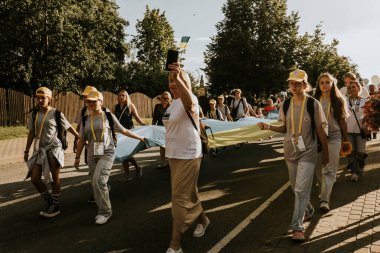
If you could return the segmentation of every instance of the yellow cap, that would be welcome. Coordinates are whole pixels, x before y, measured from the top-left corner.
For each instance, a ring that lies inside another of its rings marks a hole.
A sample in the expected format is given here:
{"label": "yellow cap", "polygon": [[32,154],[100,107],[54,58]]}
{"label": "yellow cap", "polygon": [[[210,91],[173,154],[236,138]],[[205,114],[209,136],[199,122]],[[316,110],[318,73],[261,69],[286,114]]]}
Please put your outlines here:
{"label": "yellow cap", "polygon": [[212,99],[209,101],[209,104],[216,104],[216,100]]}
{"label": "yellow cap", "polygon": [[90,91],[87,96],[85,100],[88,101],[95,101],[99,100],[103,101],[103,96],[101,92],[97,91]]}
{"label": "yellow cap", "polygon": [[81,95],[86,96],[88,95],[90,91],[97,91],[97,89],[95,87],[91,86],[86,86]]}
{"label": "yellow cap", "polygon": [[241,90],[242,89],[235,89],[234,92],[235,94],[237,92],[242,93]]}
{"label": "yellow cap", "polygon": [[222,95],[220,95],[216,98],[223,98],[224,100],[224,96]]}
{"label": "yellow cap", "polygon": [[292,81],[301,82],[306,81],[304,82],[308,83],[308,77],[305,71],[301,70],[302,69],[298,69],[294,71],[289,74],[289,79],[288,77],[287,81]]}
{"label": "yellow cap", "polygon": [[37,89],[36,92],[36,97],[47,97],[52,98],[52,91],[46,87],[41,87]]}

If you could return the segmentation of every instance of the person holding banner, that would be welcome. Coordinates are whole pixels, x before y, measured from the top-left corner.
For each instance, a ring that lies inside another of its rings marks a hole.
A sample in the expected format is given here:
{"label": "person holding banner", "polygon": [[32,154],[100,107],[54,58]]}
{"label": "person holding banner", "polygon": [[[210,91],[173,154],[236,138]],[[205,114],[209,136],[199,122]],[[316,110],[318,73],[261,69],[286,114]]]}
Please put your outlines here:
{"label": "person holding banner", "polygon": [[[134,117],[141,126],[148,125],[144,122],[143,122],[138,113],[136,107],[132,102],[128,93],[126,90],[120,90],[118,94],[118,101],[119,103],[115,105],[114,111],[115,115],[123,127],[129,130],[134,128],[134,124],[132,118]],[[122,182],[133,180],[133,179],[130,175],[129,167],[129,163],[135,166],[136,174],[136,178],[142,178],[142,167],[138,165],[137,160],[133,157],[131,157],[121,163],[125,172],[125,177],[119,181]]]}
{"label": "person holding banner", "polygon": [[328,137],[329,163],[322,167],[318,162],[315,172],[319,186],[321,187],[320,192],[320,210],[328,212],[330,209],[329,205],[331,192],[336,179],[336,175],[339,165],[340,151],[342,146],[344,149],[346,145],[350,145],[347,133],[347,127],[346,120],[348,113],[345,100],[338,90],[337,81],[330,73],[322,73],[319,77],[317,83],[315,95],[316,100],[320,101],[325,116],[328,122]]}
{"label": "person holding banner", "polygon": [[112,215],[112,209],[109,194],[109,189],[107,184],[113,163],[114,159],[115,145],[115,132],[134,138],[141,141],[145,141],[144,138],[124,128],[115,116],[107,109],[102,107],[103,103],[103,94],[97,91],[92,91],[88,93],[86,100],[90,113],[84,120],[84,128],[82,124],[81,126],[77,151],[74,165],[75,169],[79,167],[81,153],[86,142],[88,143],[87,147],[88,153],[88,164],[90,171],[91,183],[93,190],[95,200],[98,207],[98,213],[95,219],[95,224],[100,225],[105,224]]}
{"label": "person holding banner", "polygon": [[169,65],[170,72],[168,78],[170,91],[173,95],[173,101],[163,117],[163,122],[166,129],[166,156],[168,159],[171,172],[172,200],[172,233],[170,243],[166,253],[182,253],[181,244],[181,240],[184,234],[192,223],[197,220],[198,224],[193,233],[193,237],[202,237],[210,223],[209,219],[204,212],[198,194],[197,184],[202,157],[202,149],[199,130],[199,106],[198,101],[191,90],[191,82],[188,74],[180,69],[179,63],[174,63]]}
{"label": "person holding banner", "polygon": [[[161,94],[161,95],[160,99],[161,103],[155,105],[153,114],[152,125],[154,125],[163,126],[163,122],[162,120],[163,116],[170,105],[172,98],[170,92],[166,91]],[[169,167],[168,166],[166,162],[165,153],[165,148],[160,146],[160,162],[157,168],[157,169],[161,169]]]}
{"label": "person holding banner", "polygon": [[305,239],[303,222],[313,216],[314,210],[310,202],[310,196],[312,185],[318,146],[317,137],[321,141],[323,156],[323,166],[329,162],[327,139],[325,131],[327,131],[327,122],[320,104],[318,101],[306,95],[311,88],[305,71],[299,69],[290,73],[287,80],[289,88],[293,95],[291,99],[287,100],[280,104],[279,121],[284,123],[276,126],[261,122],[257,124],[263,131],[264,129],[284,133],[284,157],[288,168],[290,184],[295,196],[294,210],[290,228],[293,232],[292,239],[296,241],[301,241]]}

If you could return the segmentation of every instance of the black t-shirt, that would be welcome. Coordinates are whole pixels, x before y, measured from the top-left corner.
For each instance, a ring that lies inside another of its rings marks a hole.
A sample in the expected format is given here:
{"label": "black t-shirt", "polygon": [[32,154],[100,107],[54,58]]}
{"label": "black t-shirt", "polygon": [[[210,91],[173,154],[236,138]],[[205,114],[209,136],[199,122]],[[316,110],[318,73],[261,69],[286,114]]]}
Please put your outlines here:
{"label": "black t-shirt", "polygon": [[163,116],[168,108],[169,106],[165,108],[161,105],[163,104],[156,104],[154,110],[153,116],[152,125],[156,125],[163,126],[163,122],[162,120]]}
{"label": "black t-shirt", "polygon": [[131,114],[128,106],[126,104],[122,109],[119,103],[118,105],[115,105],[115,115],[121,124],[121,125],[127,129],[133,129],[134,127],[134,125],[132,119],[132,114]]}

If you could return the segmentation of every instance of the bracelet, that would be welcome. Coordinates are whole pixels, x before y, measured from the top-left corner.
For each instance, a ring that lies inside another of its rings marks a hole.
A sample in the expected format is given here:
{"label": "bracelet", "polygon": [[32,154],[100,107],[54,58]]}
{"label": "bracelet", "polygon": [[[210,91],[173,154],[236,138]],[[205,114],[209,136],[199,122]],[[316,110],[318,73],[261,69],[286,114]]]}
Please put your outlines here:
{"label": "bracelet", "polygon": [[80,160],[80,157],[75,157],[75,160]]}
{"label": "bracelet", "polygon": [[28,154],[30,152],[28,151],[24,151],[24,154]]}

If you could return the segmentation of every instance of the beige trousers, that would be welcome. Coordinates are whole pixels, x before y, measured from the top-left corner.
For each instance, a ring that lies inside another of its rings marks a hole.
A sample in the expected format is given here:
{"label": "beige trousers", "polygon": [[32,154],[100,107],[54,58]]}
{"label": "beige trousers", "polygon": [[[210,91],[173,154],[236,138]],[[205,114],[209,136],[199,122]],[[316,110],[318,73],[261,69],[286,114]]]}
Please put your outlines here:
{"label": "beige trousers", "polygon": [[183,159],[177,159],[169,158],[169,164],[171,172],[172,198],[172,213],[173,223],[179,232],[184,233],[189,227],[201,214],[203,210],[198,195],[197,183],[201,162],[201,158],[187,160]]}

